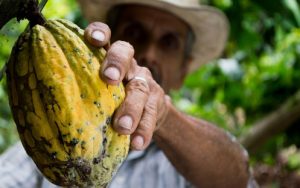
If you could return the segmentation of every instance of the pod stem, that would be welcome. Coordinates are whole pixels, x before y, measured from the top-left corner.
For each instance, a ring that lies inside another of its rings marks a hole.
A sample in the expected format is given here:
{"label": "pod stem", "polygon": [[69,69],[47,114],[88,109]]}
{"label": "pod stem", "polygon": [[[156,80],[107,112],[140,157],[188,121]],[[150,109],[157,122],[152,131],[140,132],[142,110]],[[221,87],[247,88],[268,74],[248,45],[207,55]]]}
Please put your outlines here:
{"label": "pod stem", "polygon": [[29,20],[30,24],[30,27],[32,27],[38,24],[39,25],[44,25],[46,21],[46,20],[42,14],[41,13],[38,6],[38,0],[28,0],[23,6],[20,10],[19,15],[18,13],[17,19],[20,20],[25,18]]}

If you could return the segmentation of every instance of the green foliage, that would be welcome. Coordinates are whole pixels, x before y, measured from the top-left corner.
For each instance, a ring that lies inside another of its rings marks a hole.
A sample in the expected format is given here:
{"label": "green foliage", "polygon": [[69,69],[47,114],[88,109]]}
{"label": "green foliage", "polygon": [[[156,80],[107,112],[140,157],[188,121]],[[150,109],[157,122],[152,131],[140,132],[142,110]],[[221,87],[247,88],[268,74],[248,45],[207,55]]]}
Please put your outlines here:
{"label": "green foliage", "polygon": [[[10,109],[8,103],[8,99],[6,87],[5,74],[4,79],[0,81],[0,153],[4,151],[6,148],[14,143],[19,139],[16,133],[16,128],[13,121]],[[16,22],[16,20],[11,20],[0,32],[0,69],[4,71],[4,66],[8,59],[13,45],[17,39],[19,35],[25,28],[28,23],[27,21],[23,21],[19,23]]]}
{"label": "green foliage", "polygon": [[0,153],[4,151],[5,150],[7,146],[9,146],[15,142],[18,138],[16,133],[16,129],[12,120],[10,109],[8,105],[8,98],[3,86],[5,81],[3,80],[4,81],[0,82],[1,85],[0,90],[0,115],[1,113],[0,120]]}
{"label": "green foliage", "polygon": [[[271,112],[275,110],[285,101],[299,90],[300,76],[300,34],[299,23],[300,17],[299,2],[295,0],[280,0],[275,2],[270,0],[259,1],[239,0],[208,0],[205,2],[216,6],[223,10],[229,19],[231,30],[228,44],[222,58],[203,66],[197,71],[189,76],[185,81],[184,87],[178,92],[173,93],[176,105],[182,110],[194,115],[208,120],[228,130],[237,136],[244,134],[253,124]],[[282,148],[292,143],[300,145],[297,127],[292,137],[285,132],[269,140],[254,157],[257,159],[270,164],[275,162],[274,155]]]}
{"label": "green foliage", "polygon": [[[206,65],[190,76],[185,81],[185,86],[181,91],[181,95],[176,99],[185,100],[187,96],[194,105],[187,106],[190,108],[184,107],[185,110],[193,114],[203,112],[202,117],[206,118],[224,127],[229,126],[230,122],[223,120],[228,119],[228,115],[232,114],[233,120],[239,118],[235,115],[237,109],[241,109],[246,119],[246,121],[241,124],[250,125],[259,119],[277,108],[287,99],[299,89],[298,84],[300,81],[300,63],[299,58],[300,36],[300,30],[295,28],[291,31],[279,39],[275,44],[273,48],[262,52],[254,58],[245,57],[241,60],[238,53],[231,59],[222,59]],[[225,115],[220,108],[220,105],[224,107],[229,114]],[[242,121],[235,121],[236,127],[240,126]],[[185,99],[180,99],[183,95]],[[208,111],[213,114],[207,114]],[[199,105],[195,107],[195,103]],[[239,131],[238,129],[231,131]],[[223,117],[221,120],[220,115]]]}
{"label": "green foliage", "polygon": [[288,166],[287,164],[288,169],[293,170],[300,169],[300,153],[298,152],[296,153],[295,153],[290,156],[289,155],[288,162]]}

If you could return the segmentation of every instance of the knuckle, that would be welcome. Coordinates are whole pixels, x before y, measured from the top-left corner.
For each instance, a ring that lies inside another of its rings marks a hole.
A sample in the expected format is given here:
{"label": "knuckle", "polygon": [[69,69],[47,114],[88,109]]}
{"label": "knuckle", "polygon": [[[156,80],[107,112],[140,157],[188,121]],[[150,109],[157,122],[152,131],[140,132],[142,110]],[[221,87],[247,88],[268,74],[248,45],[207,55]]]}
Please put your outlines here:
{"label": "knuckle", "polygon": [[123,102],[125,110],[124,108],[124,111],[129,112],[129,113],[132,117],[136,117],[137,115],[142,113],[143,107],[144,109],[143,103],[137,103],[135,102],[131,99],[126,98],[124,102]]}
{"label": "knuckle", "polygon": [[152,77],[152,75],[149,69],[145,67],[140,67],[140,71],[148,77]]}
{"label": "knuckle", "polygon": [[104,29],[109,29],[109,26],[106,24],[102,22],[94,22],[89,25],[90,26],[95,28]]}
{"label": "knuckle", "polygon": [[164,95],[164,91],[158,83],[151,77],[151,79],[149,79],[150,91],[152,94],[151,94],[153,97],[156,96],[156,98],[159,98],[163,96]]}
{"label": "knuckle", "polygon": [[159,94],[161,98],[164,98],[165,93],[163,89],[156,83],[157,88],[156,86],[157,90],[158,89]]}
{"label": "knuckle", "polygon": [[137,61],[133,58],[131,63],[131,67],[135,69],[135,71],[138,66]]}
{"label": "knuckle", "polygon": [[130,43],[123,41],[119,41],[121,40],[114,42],[111,47],[112,48],[114,48],[120,52],[128,54],[133,57],[134,52],[134,48],[133,47]]}
{"label": "knuckle", "polygon": [[[108,53],[107,56],[110,60],[120,61],[123,62],[123,61],[130,62],[133,57],[134,53],[133,47],[130,44],[126,45],[123,44],[123,41],[118,41],[114,43],[113,43],[107,53]],[[127,43],[128,42],[124,42],[125,43]]]}
{"label": "knuckle", "polygon": [[147,84],[141,81],[137,80],[133,79],[135,80],[130,81],[126,86],[127,91],[138,91],[144,94],[149,95],[150,91],[150,90]]}
{"label": "knuckle", "polygon": [[119,40],[117,41],[113,44],[118,45],[123,48],[126,48],[131,51],[135,51],[134,50],[133,46],[128,42]]}
{"label": "knuckle", "polygon": [[149,117],[156,117],[157,113],[157,106],[153,103],[147,103],[145,107],[145,111],[151,116]]}
{"label": "knuckle", "polygon": [[119,49],[114,48],[110,48],[107,53],[107,57],[109,61],[117,62],[121,62],[125,59],[128,59],[128,55],[123,53],[121,53],[117,50]]}
{"label": "knuckle", "polygon": [[139,124],[137,132],[139,132],[141,134],[146,135],[150,135],[150,136],[152,135],[156,125],[156,120],[154,121],[155,120],[151,119],[155,117],[150,118],[149,117],[141,119],[140,123]]}
{"label": "knuckle", "polygon": [[141,120],[139,128],[141,133],[145,133],[144,134],[149,132],[150,133],[153,128],[152,129],[153,125],[145,120],[148,118],[144,119]]}
{"label": "knuckle", "polygon": [[145,107],[145,114],[142,118],[140,122],[141,126],[141,129],[143,129],[147,131],[155,129],[154,128],[156,123],[157,111],[156,104],[154,103],[147,103]]}

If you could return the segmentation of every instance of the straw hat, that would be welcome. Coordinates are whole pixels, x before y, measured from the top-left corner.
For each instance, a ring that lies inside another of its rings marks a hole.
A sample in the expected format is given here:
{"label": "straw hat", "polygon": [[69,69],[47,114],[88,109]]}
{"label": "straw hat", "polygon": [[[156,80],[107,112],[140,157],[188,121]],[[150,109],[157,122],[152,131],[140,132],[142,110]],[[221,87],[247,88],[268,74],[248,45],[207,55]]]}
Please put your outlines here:
{"label": "straw hat", "polygon": [[113,6],[128,4],[136,4],[145,5],[162,9],[171,13],[185,21],[192,29],[196,37],[194,46],[192,50],[192,55],[194,59],[189,71],[193,71],[201,65],[219,56],[223,51],[228,35],[228,21],[222,12],[212,7],[204,5],[200,5],[197,0],[78,0],[81,6],[83,14],[89,22],[100,21],[105,22],[106,20],[107,13]]}

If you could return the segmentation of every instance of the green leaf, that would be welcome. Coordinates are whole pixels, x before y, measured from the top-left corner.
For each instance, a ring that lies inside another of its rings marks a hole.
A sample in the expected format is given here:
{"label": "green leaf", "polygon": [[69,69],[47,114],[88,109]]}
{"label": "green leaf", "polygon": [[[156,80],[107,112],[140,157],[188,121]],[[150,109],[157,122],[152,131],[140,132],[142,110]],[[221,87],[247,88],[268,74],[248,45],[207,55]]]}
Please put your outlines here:
{"label": "green leaf", "polygon": [[296,0],[284,0],[284,3],[287,8],[292,12],[297,22],[298,26],[300,26],[300,10],[298,4]]}

